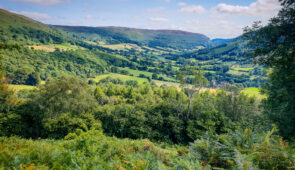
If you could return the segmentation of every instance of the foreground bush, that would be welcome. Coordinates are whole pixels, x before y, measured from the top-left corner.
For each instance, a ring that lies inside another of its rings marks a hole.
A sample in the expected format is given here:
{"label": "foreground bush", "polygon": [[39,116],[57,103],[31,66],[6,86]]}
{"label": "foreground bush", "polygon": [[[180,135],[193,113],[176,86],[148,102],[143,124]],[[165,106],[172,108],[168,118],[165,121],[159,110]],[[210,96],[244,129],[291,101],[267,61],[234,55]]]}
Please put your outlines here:
{"label": "foreground bush", "polygon": [[99,130],[92,129],[88,131],[77,130],[75,133],[71,133],[63,140],[28,140],[15,137],[8,138],[4,137],[0,138],[0,166],[4,168],[31,168],[54,169],[137,169],[141,170],[148,169],[210,169],[214,168],[237,169],[294,169],[295,165],[295,150],[286,143],[278,136],[272,135],[273,131],[267,133],[259,134],[253,133],[249,130],[234,133],[215,136],[206,135],[202,138],[196,141],[187,148],[182,146],[162,144],[155,144],[147,140],[118,139],[113,137],[107,137]]}
{"label": "foreground bush", "polygon": [[247,129],[243,132],[237,132],[228,134],[212,136],[206,135],[201,139],[195,141],[190,147],[190,152],[193,158],[210,165],[213,167],[221,167],[227,169],[295,169],[295,148],[293,148],[285,142],[283,140],[280,136],[273,135],[275,128],[273,130],[266,133],[253,133],[251,130]]}
{"label": "foreground bush", "polygon": [[[79,130],[75,133],[69,134],[66,138],[66,140],[28,140],[15,137],[7,138],[0,138],[0,166],[6,168],[11,168],[32,167],[46,169],[98,169],[175,169],[179,154],[176,148],[156,145],[147,140],[140,140],[120,139],[104,136],[101,131],[95,130],[94,129],[86,132]],[[196,165],[201,166],[198,163]]]}

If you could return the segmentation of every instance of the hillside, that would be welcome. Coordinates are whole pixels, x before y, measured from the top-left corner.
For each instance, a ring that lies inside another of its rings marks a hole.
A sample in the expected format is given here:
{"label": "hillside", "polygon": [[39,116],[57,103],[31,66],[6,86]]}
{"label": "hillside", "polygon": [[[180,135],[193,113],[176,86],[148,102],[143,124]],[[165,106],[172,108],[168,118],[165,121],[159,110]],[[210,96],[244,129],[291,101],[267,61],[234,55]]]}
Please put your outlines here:
{"label": "hillside", "polygon": [[[78,169],[133,170],[261,170],[295,170],[295,52],[294,48],[295,36],[295,0],[279,0],[283,5],[277,17],[273,17],[267,25],[260,26],[258,22],[244,29],[244,34],[234,39],[210,39],[204,35],[174,30],[154,30],[113,27],[84,27],[47,25],[8,11],[0,10],[0,170]],[[97,22],[130,25],[124,19],[128,18],[128,12],[139,14],[136,24],[163,24],[163,28],[175,23],[187,28],[185,24],[197,26],[209,34],[215,30],[214,35],[224,35],[235,32],[237,27],[233,24],[242,24],[241,20],[251,21],[234,9],[235,18],[229,22],[220,20],[221,12],[233,12],[233,9],[242,8],[252,18],[259,18],[268,6],[258,0],[247,6],[239,1],[231,5],[224,1],[191,6],[186,0],[180,3],[174,1],[145,3],[132,1],[125,2],[94,1],[90,2],[53,0],[8,0],[0,3],[0,8],[4,7],[25,13],[40,14],[54,17],[46,22],[70,23],[75,20],[82,24]],[[148,18],[149,15],[161,16],[169,13],[169,18]],[[102,16],[111,17],[104,22],[100,22]],[[201,20],[187,20],[191,16]],[[164,7],[146,9],[155,5]],[[207,21],[208,25],[201,25],[202,21]],[[216,3],[216,8],[209,5]],[[85,16],[85,12],[92,15]]]}
{"label": "hillside", "polygon": [[171,48],[179,50],[186,49],[194,49],[198,46],[208,46],[211,42],[209,38],[201,34],[175,30],[157,30],[139,29],[119,27],[82,27],[74,26],[76,27],[70,26],[55,26],[62,29],[70,34],[75,37],[77,36],[86,40],[95,42],[100,41],[110,44],[130,43],[135,44],[141,46],[147,46],[155,48],[160,47],[167,48]]}
{"label": "hillside", "polygon": [[107,71],[112,65],[117,66],[126,66],[132,63],[122,56],[115,55],[102,51],[98,48],[94,48],[90,45],[86,44],[79,40],[74,40],[66,36],[66,35],[63,31],[41,23],[26,17],[3,10],[0,10],[0,55],[4,58],[3,63],[6,75],[12,84],[23,84],[34,85],[37,83],[31,80],[41,78],[41,80],[45,80],[51,77],[70,76],[78,76],[84,78],[94,77]]}
{"label": "hillside", "polygon": [[67,37],[63,33],[62,31],[34,20],[31,19],[27,17],[6,11],[7,10],[0,9],[0,42],[7,43],[12,43],[16,42],[19,44],[30,44],[43,43],[41,44],[48,43],[63,43]]}
{"label": "hillside", "polygon": [[166,57],[166,59],[178,62],[179,63],[183,63],[191,61],[196,61],[201,68],[207,72],[206,76],[210,81],[214,81],[218,84],[222,84],[226,82],[232,82],[236,84],[242,84],[245,86],[256,87],[263,83],[266,77],[266,73],[262,66],[255,66],[251,61],[247,59],[247,52],[248,48],[246,45],[247,42],[241,37],[238,37],[226,43],[216,46],[201,49],[195,52],[186,53],[181,55],[171,55]]}
{"label": "hillside", "polygon": [[222,39],[218,38],[216,39],[212,39],[211,41],[213,46],[217,46],[223,44],[224,44],[234,39]]}
{"label": "hillside", "polygon": [[69,75],[85,78],[95,78],[101,74],[112,73],[132,76],[134,80],[142,81],[142,79],[176,82],[176,78],[177,72],[187,66],[199,67],[205,70],[207,79],[212,82],[214,86],[230,82],[236,83],[244,87],[258,87],[261,83],[265,74],[261,68],[252,67],[251,62],[245,59],[245,41],[240,38],[230,40],[215,40],[214,43],[224,43],[213,47],[208,37],[203,35],[181,31],[169,30],[150,30],[115,27],[82,27],[60,26],[49,26],[20,15],[1,10],[1,19],[4,23],[0,26],[2,33],[0,37],[3,41],[0,47],[0,55],[4,56],[4,62],[6,70],[6,74],[13,84],[31,84],[26,81],[33,74],[40,74],[41,80],[45,80],[51,77],[57,77]]}

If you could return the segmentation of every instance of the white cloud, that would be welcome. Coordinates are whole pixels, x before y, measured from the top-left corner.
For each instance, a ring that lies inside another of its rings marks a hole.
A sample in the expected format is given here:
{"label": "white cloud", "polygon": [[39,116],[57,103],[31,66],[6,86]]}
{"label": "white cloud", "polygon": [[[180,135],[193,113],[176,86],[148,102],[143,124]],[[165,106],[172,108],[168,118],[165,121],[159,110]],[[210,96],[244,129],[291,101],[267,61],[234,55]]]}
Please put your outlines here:
{"label": "white cloud", "polygon": [[54,17],[47,15],[49,14],[37,13],[39,12],[34,12],[20,11],[22,12],[18,12],[18,13],[34,19],[39,20],[44,20],[51,19]]}
{"label": "white cloud", "polygon": [[177,25],[171,24],[170,27],[170,29],[177,30],[184,30],[183,27]]}
{"label": "white cloud", "polygon": [[64,3],[70,2],[70,0],[8,0],[6,1],[18,2],[22,2],[31,3],[44,6],[50,6],[59,4]]}
{"label": "white cloud", "polygon": [[166,22],[170,21],[166,18],[157,17],[153,17],[149,19],[150,21],[155,22]]}
{"label": "white cloud", "polygon": [[88,15],[84,17],[86,18],[84,19],[90,20],[96,18],[92,15]]}
{"label": "white cloud", "polygon": [[155,8],[152,8],[144,10],[149,13],[158,13],[163,11],[166,9],[163,7],[159,7]]}
{"label": "white cloud", "polygon": [[268,18],[274,16],[280,9],[280,3],[276,0],[257,0],[256,2],[252,3],[248,6],[238,6],[230,5],[222,3],[213,8],[213,12],[221,14],[230,15],[234,15],[251,16],[255,17],[260,16],[258,17]]}
{"label": "white cloud", "polygon": [[180,9],[180,12],[184,13],[195,14],[202,14],[206,12],[206,9],[203,7],[199,5],[193,5],[191,6],[187,6]]}
{"label": "white cloud", "polygon": [[243,26],[234,22],[232,22],[225,20],[212,20],[211,22],[194,20],[188,20],[183,24],[184,30],[185,30],[198,33],[201,33],[212,38],[233,38],[238,36],[242,34],[242,30]]}
{"label": "white cloud", "polygon": [[165,0],[165,2],[170,3],[172,1],[170,0]]}
{"label": "white cloud", "polygon": [[200,21],[195,19],[191,19],[193,20],[188,20],[184,21],[187,23],[185,24],[191,24],[196,25],[200,24]]}
{"label": "white cloud", "polygon": [[188,5],[184,2],[180,2],[179,1],[178,6],[185,6]]}
{"label": "white cloud", "polygon": [[134,15],[130,18],[135,19],[140,19],[142,17],[139,15]]}

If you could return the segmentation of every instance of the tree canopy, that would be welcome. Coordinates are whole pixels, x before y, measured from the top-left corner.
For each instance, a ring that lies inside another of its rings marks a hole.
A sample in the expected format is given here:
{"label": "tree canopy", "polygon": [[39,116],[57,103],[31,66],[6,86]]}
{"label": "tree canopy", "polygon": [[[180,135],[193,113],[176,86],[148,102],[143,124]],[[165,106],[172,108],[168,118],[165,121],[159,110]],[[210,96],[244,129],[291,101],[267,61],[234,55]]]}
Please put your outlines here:
{"label": "tree canopy", "polygon": [[259,22],[254,23],[253,26],[245,29],[245,37],[249,40],[249,44],[252,49],[251,54],[253,56],[253,60],[257,63],[269,67],[271,71],[268,82],[265,85],[265,92],[269,95],[265,103],[265,110],[274,121],[279,125],[281,133],[286,137],[289,137],[294,134],[295,130],[295,57],[295,0],[280,0],[282,7],[278,15],[270,20],[270,23],[265,26],[261,26]]}

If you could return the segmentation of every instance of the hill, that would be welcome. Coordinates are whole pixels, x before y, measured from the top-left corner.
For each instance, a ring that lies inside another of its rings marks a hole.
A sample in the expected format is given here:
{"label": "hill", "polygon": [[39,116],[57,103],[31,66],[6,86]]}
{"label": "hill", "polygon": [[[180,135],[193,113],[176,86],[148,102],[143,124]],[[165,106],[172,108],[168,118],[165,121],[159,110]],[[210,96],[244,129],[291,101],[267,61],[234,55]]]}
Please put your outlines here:
{"label": "hill", "polygon": [[213,46],[217,46],[223,44],[224,44],[234,39],[222,39],[218,38],[216,39],[212,39],[211,41],[213,45]]}
{"label": "hill", "polygon": [[20,84],[35,85],[39,76],[43,81],[51,77],[59,77],[64,75],[69,76],[78,76],[84,78],[94,77],[105,72],[112,66],[126,66],[132,63],[122,56],[115,55],[102,51],[98,48],[94,48],[90,45],[86,44],[79,40],[75,40],[68,37],[63,31],[36,21],[24,16],[12,13],[4,10],[0,10],[0,56],[4,56],[3,64],[5,68],[6,75],[12,84]]}
{"label": "hill", "polygon": [[230,40],[213,40],[223,44],[216,46],[212,45],[209,38],[203,35],[189,32],[170,30],[157,30],[137,29],[118,27],[83,27],[61,26],[49,26],[20,15],[3,10],[0,11],[2,24],[0,25],[1,31],[0,38],[3,42],[0,46],[0,55],[4,57],[4,65],[6,69],[6,75],[11,79],[11,83],[32,85],[28,78],[40,74],[41,80],[45,80],[51,77],[58,77],[66,75],[77,76],[84,78],[93,78],[106,73],[114,73],[133,77],[133,79],[143,78],[147,81],[154,80],[176,82],[176,75],[179,70],[183,70],[185,66],[199,67],[206,71],[206,76],[213,84],[236,83],[246,87],[257,87],[263,80],[264,73],[261,68],[253,67],[250,61],[245,59],[246,48],[244,39],[238,38]]}
{"label": "hill", "polygon": [[6,11],[7,10],[0,9],[0,42],[7,43],[13,43],[17,42],[19,44],[30,44],[43,43],[41,44],[48,43],[63,43],[67,37],[63,33],[62,31],[34,20],[24,16]]}
{"label": "hill", "polygon": [[167,48],[171,48],[179,50],[186,49],[194,49],[200,46],[207,46],[211,43],[210,39],[206,36],[201,34],[182,31],[176,30],[156,30],[140,29],[120,27],[91,27],[69,26],[54,26],[60,28],[67,32],[72,36],[82,38],[89,41],[98,42],[103,42],[109,44],[132,43],[141,46],[147,46],[155,48],[160,47]]}
{"label": "hill", "polygon": [[198,65],[207,72],[207,78],[212,81],[216,81],[217,84],[221,84],[225,82],[231,82],[241,84],[245,86],[259,86],[264,80],[266,76],[265,70],[260,66],[260,67],[253,65],[251,61],[247,59],[247,52],[248,48],[245,41],[242,37],[238,37],[226,43],[216,46],[201,49],[195,52],[188,53],[181,55],[172,55],[165,58],[167,59],[174,60],[178,62],[182,61],[188,61],[193,60],[198,61]]}

